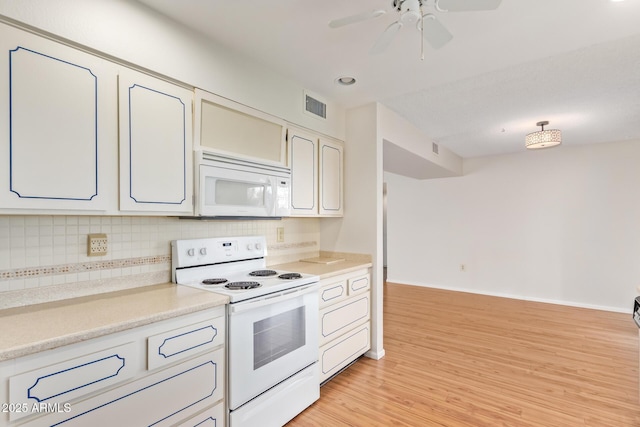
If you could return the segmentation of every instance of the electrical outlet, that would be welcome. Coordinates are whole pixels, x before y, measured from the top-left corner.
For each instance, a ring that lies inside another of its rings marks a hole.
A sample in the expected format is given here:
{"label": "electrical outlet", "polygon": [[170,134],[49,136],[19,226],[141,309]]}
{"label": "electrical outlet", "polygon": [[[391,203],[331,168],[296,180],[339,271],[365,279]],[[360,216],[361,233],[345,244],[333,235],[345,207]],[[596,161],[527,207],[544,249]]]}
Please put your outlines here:
{"label": "electrical outlet", "polygon": [[460,264],[460,270],[461,272],[465,272],[466,271],[466,267],[465,264]]}
{"label": "electrical outlet", "polygon": [[281,243],[284,242],[284,227],[278,227],[277,230],[277,242]]}
{"label": "electrical outlet", "polygon": [[108,241],[106,234],[100,233],[102,234],[88,234],[88,245],[87,256],[102,256],[107,254]]}

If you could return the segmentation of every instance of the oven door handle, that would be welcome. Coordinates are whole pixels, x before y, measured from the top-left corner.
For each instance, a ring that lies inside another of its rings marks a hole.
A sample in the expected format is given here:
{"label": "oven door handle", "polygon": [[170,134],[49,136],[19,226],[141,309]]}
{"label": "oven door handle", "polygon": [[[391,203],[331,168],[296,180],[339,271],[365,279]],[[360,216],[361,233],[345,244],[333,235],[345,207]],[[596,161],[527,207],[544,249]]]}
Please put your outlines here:
{"label": "oven door handle", "polygon": [[297,298],[299,297],[319,290],[319,283],[316,282],[312,284],[306,285],[267,295],[247,301],[229,305],[229,313],[238,313],[276,303],[278,303]]}

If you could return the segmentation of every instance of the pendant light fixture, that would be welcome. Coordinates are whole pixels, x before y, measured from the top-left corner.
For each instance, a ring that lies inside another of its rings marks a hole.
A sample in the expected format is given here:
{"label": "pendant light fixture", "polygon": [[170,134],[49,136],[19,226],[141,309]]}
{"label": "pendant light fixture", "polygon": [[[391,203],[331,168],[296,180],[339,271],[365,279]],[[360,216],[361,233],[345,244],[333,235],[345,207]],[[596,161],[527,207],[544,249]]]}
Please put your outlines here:
{"label": "pendant light fixture", "polygon": [[549,130],[545,130],[544,126],[548,125],[549,121],[541,121],[536,123],[536,126],[540,126],[541,130],[527,134],[525,140],[527,149],[536,149],[552,147],[562,143],[561,131],[556,129]]}

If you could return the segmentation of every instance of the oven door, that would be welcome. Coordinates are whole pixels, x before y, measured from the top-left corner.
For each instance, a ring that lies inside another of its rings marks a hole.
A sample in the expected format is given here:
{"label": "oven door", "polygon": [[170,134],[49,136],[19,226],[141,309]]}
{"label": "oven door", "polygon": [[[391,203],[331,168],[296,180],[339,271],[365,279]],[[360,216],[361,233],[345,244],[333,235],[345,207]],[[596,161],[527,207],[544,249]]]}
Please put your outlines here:
{"label": "oven door", "polygon": [[318,360],[318,283],[282,292],[277,296],[270,295],[249,301],[229,305],[228,371],[229,408],[233,410],[286,379]]}

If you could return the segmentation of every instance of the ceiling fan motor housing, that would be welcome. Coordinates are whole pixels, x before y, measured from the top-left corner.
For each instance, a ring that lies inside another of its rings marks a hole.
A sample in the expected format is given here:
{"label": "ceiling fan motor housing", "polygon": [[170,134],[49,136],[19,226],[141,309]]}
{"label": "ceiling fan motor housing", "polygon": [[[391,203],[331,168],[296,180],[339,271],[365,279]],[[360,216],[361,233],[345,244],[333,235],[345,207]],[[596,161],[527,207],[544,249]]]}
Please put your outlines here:
{"label": "ceiling fan motor housing", "polygon": [[422,17],[421,10],[422,0],[394,0],[393,6],[400,11],[401,15],[399,20],[403,25],[414,24],[418,23]]}

